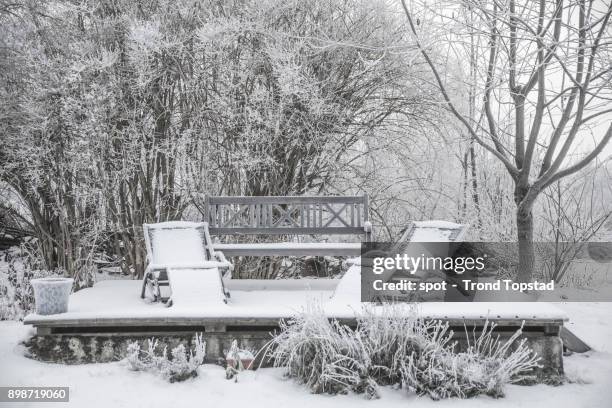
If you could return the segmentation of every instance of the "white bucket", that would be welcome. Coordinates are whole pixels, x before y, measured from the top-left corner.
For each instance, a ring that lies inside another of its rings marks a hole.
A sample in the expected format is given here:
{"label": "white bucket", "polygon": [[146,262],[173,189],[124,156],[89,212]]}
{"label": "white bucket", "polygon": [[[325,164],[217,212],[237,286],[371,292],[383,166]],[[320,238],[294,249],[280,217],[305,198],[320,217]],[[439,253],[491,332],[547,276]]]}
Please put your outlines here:
{"label": "white bucket", "polygon": [[47,278],[32,279],[30,282],[34,290],[36,313],[42,315],[48,315],[68,312],[68,302],[74,280],[71,278],[47,277]]}

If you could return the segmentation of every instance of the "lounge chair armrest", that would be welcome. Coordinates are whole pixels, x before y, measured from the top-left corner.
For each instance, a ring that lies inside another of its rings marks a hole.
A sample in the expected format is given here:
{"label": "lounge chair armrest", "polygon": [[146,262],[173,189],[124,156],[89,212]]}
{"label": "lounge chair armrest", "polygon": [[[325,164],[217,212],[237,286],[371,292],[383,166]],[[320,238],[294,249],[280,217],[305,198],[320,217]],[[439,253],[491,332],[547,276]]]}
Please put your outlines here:
{"label": "lounge chair armrest", "polygon": [[215,251],[213,256],[216,258],[219,263],[223,264],[225,265],[220,267],[222,268],[226,268],[230,271],[233,271],[234,267],[234,265],[226,259],[225,255],[220,251]]}
{"label": "lounge chair armrest", "polygon": [[148,264],[145,270],[145,278],[146,276],[146,275],[154,272],[158,272],[163,271],[167,269],[167,266],[158,265],[154,264]]}

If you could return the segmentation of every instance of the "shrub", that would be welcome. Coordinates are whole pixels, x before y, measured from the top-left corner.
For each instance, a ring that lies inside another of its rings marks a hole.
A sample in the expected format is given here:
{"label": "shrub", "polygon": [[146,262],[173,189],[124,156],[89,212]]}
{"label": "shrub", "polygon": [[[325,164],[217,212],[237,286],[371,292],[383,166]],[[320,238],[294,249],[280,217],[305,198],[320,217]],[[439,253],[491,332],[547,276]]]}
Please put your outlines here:
{"label": "shrub", "polygon": [[401,364],[404,358],[413,354],[420,355],[426,350],[433,349],[437,352],[447,346],[453,333],[448,332],[448,325],[439,321],[425,320],[417,318],[417,314],[414,306],[409,306],[408,310],[404,307],[400,307],[393,305],[384,305],[375,313],[372,308],[366,308],[362,314],[357,317],[358,327],[354,334],[363,338],[367,353],[372,362],[374,376],[379,384],[386,385],[399,383],[401,379]]}
{"label": "shrub", "polygon": [[153,338],[148,340],[148,345],[147,350],[142,350],[138,342],[133,342],[128,345],[126,361],[130,369],[136,371],[146,371],[159,373],[170,382],[183,381],[197,376],[197,368],[204,363],[206,344],[202,339],[202,334],[194,336],[194,351],[190,351],[189,356],[183,343],[172,349],[169,357],[167,353],[167,347],[164,347],[161,352],[158,352],[158,341]]}
{"label": "shrub", "polygon": [[356,336],[348,327],[342,325],[335,321],[330,322],[320,309],[313,309],[309,312],[301,314],[289,321],[281,323],[281,333],[272,340],[271,356],[275,367],[286,367],[288,376],[295,378],[300,382],[307,385],[314,393],[345,393],[350,390],[361,393],[365,392],[368,396],[377,397],[376,382],[369,376],[372,368],[370,359],[360,336]]}
{"label": "shrub", "polygon": [[505,342],[493,334],[495,325],[487,323],[480,334],[474,333],[473,342],[466,333],[468,345],[465,351],[457,351],[457,343],[450,341],[453,333],[448,330],[448,325],[439,321],[428,321],[418,318],[415,310],[408,310],[403,306],[387,305],[376,309],[368,308],[357,317],[357,327],[352,329],[334,320],[330,321],[320,309],[312,308],[287,322],[282,322],[280,334],[273,339],[266,353],[276,367],[284,367],[287,375],[306,385],[315,393],[363,393],[369,398],[377,398],[379,385],[400,385],[420,395],[427,395],[434,399],[454,397],[466,398],[481,394],[497,397],[503,396],[503,388],[505,384],[521,380],[537,366],[537,358],[526,345],[525,340],[515,343],[521,334],[521,329]]}
{"label": "shrub", "polygon": [[49,271],[38,269],[38,265],[33,261],[34,256],[26,251],[16,247],[13,247],[4,251],[0,251],[0,320],[22,320],[26,315],[34,310],[34,294],[32,286],[29,284],[31,279],[55,276],[62,276],[61,271]]}
{"label": "shrub", "polygon": [[415,391],[420,395],[427,395],[436,400],[451,397],[467,398],[481,394],[485,394],[494,397],[502,397],[504,384],[525,380],[528,375],[537,365],[538,359],[525,344],[526,339],[522,339],[514,350],[510,349],[522,333],[521,328],[503,343],[498,337],[493,335],[495,324],[486,323],[479,335],[474,334],[474,343],[470,344],[470,337],[466,334],[468,346],[465,352],[455,352],[456,344],[446,347],[429,347],[402,360],[400,370],[404,386]]}

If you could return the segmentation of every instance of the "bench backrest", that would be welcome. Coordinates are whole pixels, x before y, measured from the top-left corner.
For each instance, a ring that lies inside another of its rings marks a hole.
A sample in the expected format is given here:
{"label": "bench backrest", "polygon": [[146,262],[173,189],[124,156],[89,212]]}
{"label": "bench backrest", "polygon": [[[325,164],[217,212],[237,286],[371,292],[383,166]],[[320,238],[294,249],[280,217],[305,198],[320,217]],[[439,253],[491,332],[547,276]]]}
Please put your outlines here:
{"label": "bench backrest", "polygon": [[369,229],[365,227],[368,222],[368,197],[364,196],[213,196],[207,197],[205,217],[209,224],[209,230],[212,235],[228,235],[239,234],[262,235],[335,234],[364,234],[367,238]]}

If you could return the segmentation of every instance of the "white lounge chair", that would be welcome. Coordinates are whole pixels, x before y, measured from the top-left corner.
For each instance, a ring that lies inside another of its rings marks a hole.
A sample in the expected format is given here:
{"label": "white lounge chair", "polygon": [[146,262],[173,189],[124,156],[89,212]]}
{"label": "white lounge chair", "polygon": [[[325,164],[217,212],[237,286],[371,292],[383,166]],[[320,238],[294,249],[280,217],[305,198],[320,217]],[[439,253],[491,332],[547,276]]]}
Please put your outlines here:
{"label": "white lounge chair", "polygon": [[430,221],[416,221],[410,224],[404,231],[398,242],[462,242],[469,226],[446,221],[432,220]]}
{"label": "white lounge chair", "polygon": [[[221,269],[231,270],[232,266],[225,258],[221,252],[214,250],[208,230],[208,223],[174,221],[154,224],[144,224],[143,227],[148,260],[149,262],[144,275],[141,293],[142,298],[148,297],[154,301],[163,301],[168,300],[168,305],[199,302],[227,302],[229,294],[224,288]],[[161,287],[170,285],[171,295],[169,299],[162,297]]]}
{"label": "white lounge chair", "polygon": [[[433,220],[434,221],[420,221],[411,223],[403,232],[400,238],[395,245],[391,248],[389,252],[391,256],[397,253],[403,253],[408,245],[420,242],[459,242],[463,240],[469,226],[450,222]],[[361,287],[361,258],[356,258],[347,263],[351,265],[338,284],[331,298],[341,302],[354,303],[360,301]],[[379,278],[386,282],[389,281],[394,275],[396,271],[393,269],[387,269]]]}

